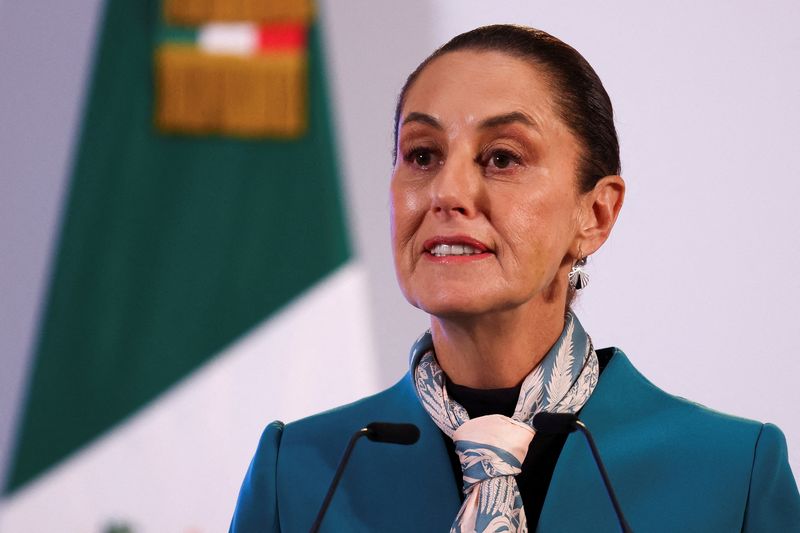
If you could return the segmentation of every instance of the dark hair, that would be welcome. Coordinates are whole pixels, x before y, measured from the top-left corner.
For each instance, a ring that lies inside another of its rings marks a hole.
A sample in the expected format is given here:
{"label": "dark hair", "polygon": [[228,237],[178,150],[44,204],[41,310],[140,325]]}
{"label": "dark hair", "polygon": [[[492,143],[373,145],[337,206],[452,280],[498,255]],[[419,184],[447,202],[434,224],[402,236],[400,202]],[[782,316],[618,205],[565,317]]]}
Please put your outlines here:
{"label": "dark hair", "polygon": [[610,99],[594,69],[574,48],[545,32],[534,28],[512,25],[492,25],[478,28],[458,35],[432,53],[409,76],[400,93],[395,113],[394,126],[394,158],[396,156],[400,115],[408,91],[425,67],[437,58],[447,53],[462,50],[491,51],[503,52],[534,63],[548,73],[560,116],[581,144],[583,150],[578,171],[580,192],[587,192],[593,189],[598,180],[605,176],[620,173],[619,145],[613,118],[613,111]]}

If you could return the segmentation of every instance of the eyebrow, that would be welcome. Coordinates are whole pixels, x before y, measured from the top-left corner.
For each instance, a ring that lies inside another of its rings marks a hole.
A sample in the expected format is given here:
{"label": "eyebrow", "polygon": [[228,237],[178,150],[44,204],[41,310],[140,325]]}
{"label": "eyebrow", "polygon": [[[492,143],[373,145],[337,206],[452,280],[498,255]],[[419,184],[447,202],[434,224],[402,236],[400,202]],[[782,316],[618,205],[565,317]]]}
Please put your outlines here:
{"label": "eyebrow", "polygon": [[526,114],[518,111],[487,118],[481,121],[478,125],[479,129],[489,129],[501,126],[515,123],[519,123],[525,126],[538,130],[538,126],[532,118]]}
{"label": "eyebrow", "polygon": [[[532,118],[523,112],[516,111],[487,118],[481,121],[478,125],[478,129],[490,129],[505,125],[516,123],[538,130],[538,126]],[[440,122],[432,116],[424,113],[416,112],[410,112],[403,121],[401,125],[405,125],[411,122],[416,122],[428,125],[438,130],[444,129]]]}
{"label": "eyebrow", "polygon": [[417,122],[425,124],[439,130],[443,130],[442,126],[437,119],[430,115],[424,113],[416,112],[410,112],[403,121],[402,124],[405,125],[411,122]]}

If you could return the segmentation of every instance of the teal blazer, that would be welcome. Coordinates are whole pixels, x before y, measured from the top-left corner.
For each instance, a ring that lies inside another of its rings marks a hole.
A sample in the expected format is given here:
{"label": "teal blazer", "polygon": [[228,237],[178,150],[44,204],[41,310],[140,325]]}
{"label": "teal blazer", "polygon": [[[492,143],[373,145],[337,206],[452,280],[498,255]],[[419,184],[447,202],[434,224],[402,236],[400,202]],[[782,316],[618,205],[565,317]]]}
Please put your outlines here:
{"label": "teal blazer", "polygon": [[[616,350],[580,417],[592,432],[629,523],[635,532],[800,532],[800,496],[788,462],[785,439],[778,427],[724,415],[661,391],[640,374],[621,351]],[[359,441],[320,530],[332,532],[447,532],[460,507],[460,493],[441,433],[418,402],[409,374],[392,388],[352,404],[285,425],[275,421],[265,429],[242,486],[230,529],[234,533],[279,532],[307,532],[317,513],[348,440],[355,431],[373,421],[412,422],[422,431],[418,444],[407,446]],[[614,512],[583,434],[569,435],[556,466],[536,531],[543,532],[619,532]]]}

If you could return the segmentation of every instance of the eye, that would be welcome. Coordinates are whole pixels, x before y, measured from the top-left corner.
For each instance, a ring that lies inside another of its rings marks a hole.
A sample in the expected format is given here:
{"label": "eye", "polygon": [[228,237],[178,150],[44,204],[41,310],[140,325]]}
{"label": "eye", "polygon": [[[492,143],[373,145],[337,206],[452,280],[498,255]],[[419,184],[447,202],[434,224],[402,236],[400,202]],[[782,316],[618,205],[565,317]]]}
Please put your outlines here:
{"label": "eye", "polygon": [[496,167],[500,169],[506,168],[515,161],[514,160],[513,157],[509,154],[505,152],[497,152],[492,155],[491,159],[491,163]]}
{"label": "eye", "polygon": [[521,164],[521,158],[512,151],[501,149],[496,149],[487,152],[483,157],[479,158],[478,163],[490,170],[506,170],[513,166]]}
{"label": "eye", "polygon": [[430,151],[425,151],[419,150],[414,153],[413,158],[413,162],[421,167],[425,167],[429,166],[432,162],[433,157]]}
{"label": "eye", "polygon": [[404,156],[404,160],[411,165],[421,169],[427,169],[434,165],[439,163],[440,157],[436,150],[428,148],[416,148],[411,150]]}

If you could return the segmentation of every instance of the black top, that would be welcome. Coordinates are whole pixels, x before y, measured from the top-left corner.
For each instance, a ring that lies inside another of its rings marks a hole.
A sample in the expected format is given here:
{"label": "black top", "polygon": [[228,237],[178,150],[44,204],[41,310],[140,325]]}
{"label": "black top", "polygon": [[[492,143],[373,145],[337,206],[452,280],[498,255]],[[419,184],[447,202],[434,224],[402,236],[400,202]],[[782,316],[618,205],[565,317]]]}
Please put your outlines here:
{"label": "black top", "polygon": [[[522,466],[522,472],[515,477],[522,497],[529,530],[535,531],[556,464],[568,435],[554,435],[536,434],[532,440]],[[459,385],[446,381],[447,394],[464,407],[471,418],[492,414],[512,416],[515,409],[521,386],[501,389],[475,389]],[[463,479],[460,465],[453,441],[442,432],[449,455],[462,502],[464,497],[462,489]],[[600,373],[605,368],[614,353],[613,348],[606,348],[597,351]]]}

